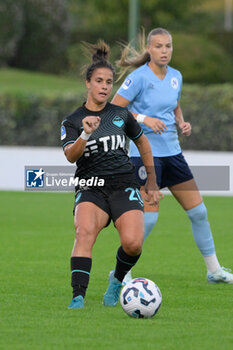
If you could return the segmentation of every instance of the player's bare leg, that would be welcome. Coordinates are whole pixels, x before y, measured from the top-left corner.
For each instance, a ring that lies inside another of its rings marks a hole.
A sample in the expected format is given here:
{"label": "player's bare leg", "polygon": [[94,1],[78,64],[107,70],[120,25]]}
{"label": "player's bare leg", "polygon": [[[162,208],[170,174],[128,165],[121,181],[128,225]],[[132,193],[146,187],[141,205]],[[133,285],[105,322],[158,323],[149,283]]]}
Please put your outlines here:
{"label": "player's bare leg", "polygon": [[84,299],[88,285],[92,262],[92,249],[100,230],[107,224],[109,215],[93,203],[89,202],[84,202],[77,205],[75,212],[74,222],[75,226],[75,239],[71,259],[71,282],[73,289],[73,298],[68,308],[73,309],[79,309],[84,307]]}
{"label": "player's bare leg", "polygon": [[144,237],[143,232],[143,212],[139,210],[130,210],[121,215],[116,221],[115,225],[119,233],[121,241],[121,245],[117,252],[117,261],[115,269],[110,272],[109,277],[109,285],[103,299],[103,304],[106,306],[116,306],[119,298],[120,291],[122,286],[122,282],[126,273],[135,265],[138,260],[140,256]]}
{"label": "player's bare leg", "polygon": [[[159,204],[160,203],[151,205],[145,200],[146,196],[145,189],[143,185],[140,189],[140,192],[143,200],[144,208],[144,242],[152,230],[156,223],[158,218]],[[125,276],[122,283],[124,285],[131,280],[132,280],[132,273],[130,269]]]}

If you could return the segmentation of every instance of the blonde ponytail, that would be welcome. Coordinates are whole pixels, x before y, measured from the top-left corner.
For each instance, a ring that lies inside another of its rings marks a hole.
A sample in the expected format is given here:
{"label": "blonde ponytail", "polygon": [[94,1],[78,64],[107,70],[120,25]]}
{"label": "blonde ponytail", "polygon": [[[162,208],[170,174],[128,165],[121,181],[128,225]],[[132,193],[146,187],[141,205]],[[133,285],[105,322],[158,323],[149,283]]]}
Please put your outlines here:
{"label": "blonde ponytail", "polygon": [[151,37],[155,35],[162,34],[171,35],[166,29],[160,28],[156,28],[150,31],[146,40],[145,34],[145,30],[143,27],[138,37],[138,50],[134,48],[131,44],[120,44],[123,48],[120,59],[115,63],[118,68],[118,74],[117,72],[118,77],[117,82],[128,73],[127,72],[137,68],[141,66],[150,61],[150,55],[146,49],[146,45],[150,45]]}

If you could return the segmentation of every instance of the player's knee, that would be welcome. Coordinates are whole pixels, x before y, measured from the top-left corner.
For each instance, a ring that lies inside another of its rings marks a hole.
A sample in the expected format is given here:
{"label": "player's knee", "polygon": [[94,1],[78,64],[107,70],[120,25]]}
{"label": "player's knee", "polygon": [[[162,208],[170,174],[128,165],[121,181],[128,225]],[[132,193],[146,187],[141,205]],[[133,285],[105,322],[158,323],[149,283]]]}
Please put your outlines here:
{"label": "player's knee", "polygon": [[93,245],[94,244],[96,235],[93,234],[93,229],[92,231],[91,227],[84,226],[78,225],[75,229],[75,238],[80,244],[84,243],[89,245]]}
{"label": "player's knee", "polygon": [[138,240],[131,240],[124,243],[123,248],[126,253],[127,254],[133,256],[139,255],[141,252],[142,248],[143,240],[142,240],[136,239]]}
{"label": "player's knee", "polygon": [[192,222],[197,222],[206,221],[207,219],[207,210],[204,203],[202,201],[202,203],[195,207],[189,210],[187,210],[187,214],[189,218]]}

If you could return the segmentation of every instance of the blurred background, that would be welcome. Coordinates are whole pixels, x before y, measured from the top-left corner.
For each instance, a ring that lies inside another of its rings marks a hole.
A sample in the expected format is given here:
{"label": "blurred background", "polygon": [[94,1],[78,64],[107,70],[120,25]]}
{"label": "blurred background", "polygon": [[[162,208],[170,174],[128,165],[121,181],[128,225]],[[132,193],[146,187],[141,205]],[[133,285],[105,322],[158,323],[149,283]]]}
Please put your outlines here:
{"label": "blurred background", "polygon": [[[191,122],[193,127],[192,137],[181,139],[182,148],[191,150],[233,151],[233,62],[232,0],[121,0],[115,1],[99,0],[0,0],[0,145],[23,146],[60,146],[59,126],[62,119],[80,105],[85,99],[85,88],[81,70],[87,60],[81,51],[81,40],[93,43],[102,37],[111,47],[111,60],[113,64],[119,58],[121,53],[119,42],[133,41],[143,25],[146,34],[155,27],[163,27],[169,30],[173,36],[174,50],[171,65],[182,72],[184,82],[181,103],[185,119]],[[115,84],[114,91],[119,87]]]}
{"label": "blurred background", "polygon": [[[186,138],[179,135],[184,154],[190,166],[227,166],[231,175],[230,190],[215,189],[214,195],[232,196],[227,198],[206,198],[205,202],[219,255],[226,266],[232,267],[233,146],[233,41],[232,14],[233,0],[0,0],[0,227],[1,235],[0,254],[1,258],[0,281],[1,314],[0,329],[0,350],[23,350],[118,349],[184,349],[232,349],[232,289],[222,285],[207,287],[204,277],[203,263],[193,245],[188,219],[182,216],[182,209],[177,206],[173,197],[161,202],[161,213],[156,231],[149,238],[142,263],[134,273],[156,281],[161,288],[164,300],[161,317],[152,322],[123,319],[120,309],[103,311],[101,303],[106,277],[113,263],[113,250],[119,245],[118,238],[110,225],[100,236],[95,246],[93,272],[86,311],[80,317],[65,310],[69,300],[70,286],[69,257],[73,239],[73,193],[37,193],[19,192],[25,190],[26,179],[25,166],[34,171],[45,170],[47,166],[71,167],[64,155],[60,143],[60,125],[62,120],[85,101],[86,91],[81,71],[84,64],[88,63],[81,49],[81,40],[94,43],[102,37],[112,48],[110,60],[114,64],[121,54],[118,42],[134,40],[143,25],[146,35],[154,28],[161,26],[170,31],[173,37],[174,47],[171,66],[181,71],[183,78],[181,104],[185,120],[192,122],[192,135]],[[208,171],[207,184],[217,175]],[[220,175],[220,184],[225,184]],[[115,84],[113,94],[119,85]],[[150,261],[149,269],[145,264]]]}

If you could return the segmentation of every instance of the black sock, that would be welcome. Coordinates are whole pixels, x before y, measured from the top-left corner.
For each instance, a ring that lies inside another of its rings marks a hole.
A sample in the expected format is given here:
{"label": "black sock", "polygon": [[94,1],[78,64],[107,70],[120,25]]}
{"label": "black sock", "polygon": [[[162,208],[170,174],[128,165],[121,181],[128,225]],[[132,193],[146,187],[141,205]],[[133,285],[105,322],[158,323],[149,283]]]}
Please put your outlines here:
{"label": "black sock", "polygon": [[72,272],[71,281],[71,285],[73,288],[73,298],[74,298],[79,295],[81,295],[85,298],[86,291],[89,281],[90,271],[91,269],[92,259],[87,257],[71,257],[71,274]]}
{"label": "black sock", "polygon": [[116,255],[117,261],[116,265],[115,272],[114,276],[121,282],[123,281],[124,277],[129,270],[135,265],[139,258],[141,254],[141,252],[139,255],[135,256],[131,256],[125,253],[122,247],[122,245],[118,250]]}

